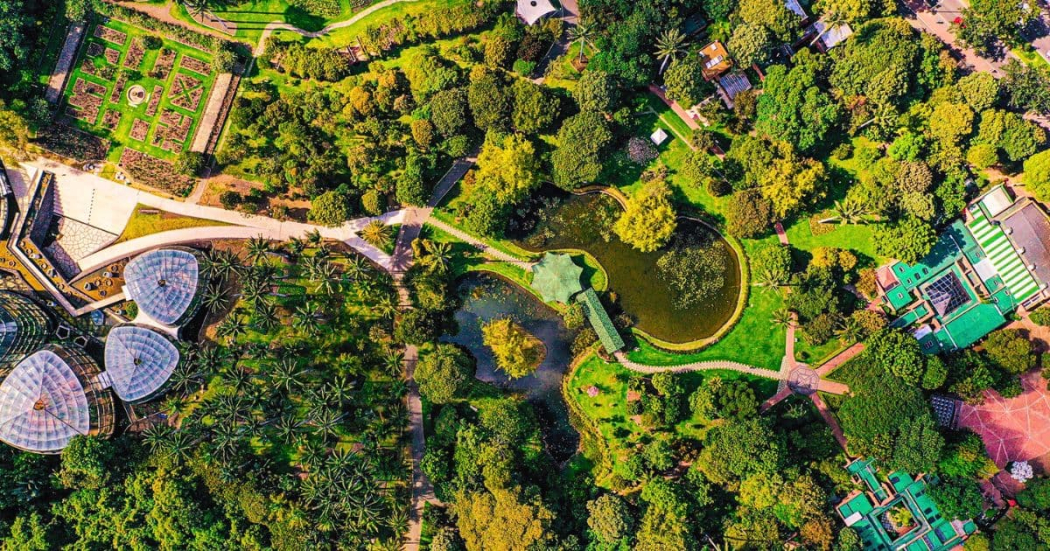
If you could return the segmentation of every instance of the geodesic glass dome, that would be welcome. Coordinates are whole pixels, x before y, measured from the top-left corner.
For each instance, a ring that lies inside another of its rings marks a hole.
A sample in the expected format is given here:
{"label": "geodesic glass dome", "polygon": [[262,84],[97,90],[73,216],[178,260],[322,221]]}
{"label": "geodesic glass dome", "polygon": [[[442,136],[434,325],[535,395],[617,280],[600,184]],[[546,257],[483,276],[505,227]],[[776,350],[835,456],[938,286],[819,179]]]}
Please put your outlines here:
{"label": "geodesic glass dome", "polygon": [[132,404],[148,400],[159,394],[177,366],[180,358],[179,350],[168,337],[147,327],[136,325],[124,325],[114,328],[108,335],[104,352],[106,373],[112,383],[112,388],[121,399]]}
{"label": "geodesic glass dome", "polygon": [[97,383],[98,368],[83,351],[48,345],[17,364],[0,384],[0,440],[25,451],[40,453],[58,453],[77,435],[107,435],[112,433],[114,418],[112,397]]}
{"label": "geodesic glass dome", "polygon": [[205,283],[200,267],[200,253],[191,249],[181,248],[166,248],[147,252],[131,260],[125,268],[124,274],[128,298],[136,303],[140,311],[156,322],[173,327],[183,324],[192,317],[198,304],[197,292]]}
{"label": "geodesic glass dome", "polygon": [[11,291],[0,291],[0,363],[20,361],[28,354],[38,349],[43,343],[52,326],[52,321],[45,312],[28,298]]}

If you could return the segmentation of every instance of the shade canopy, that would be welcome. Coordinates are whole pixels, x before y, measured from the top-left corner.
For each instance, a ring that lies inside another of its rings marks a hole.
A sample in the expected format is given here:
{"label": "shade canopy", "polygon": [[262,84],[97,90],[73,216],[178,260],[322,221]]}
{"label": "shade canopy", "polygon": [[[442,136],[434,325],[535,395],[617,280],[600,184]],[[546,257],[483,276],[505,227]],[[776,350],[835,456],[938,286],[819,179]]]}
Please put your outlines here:
{"label": "shade canopy", "polygon": [[568,254],[546,253],[542,260],[533,266],[532,270],[533,274],[532,286],[546,302],[556,302],[569,303],[573,294],[583,291],[580,281],[583,269],[575,264]]}
{"label": "shade canopy", "polygon": [[58,347],[50,347],[37,352],[20,362],[0,384],[0,440],[23,450],[40,453],[54,453],[63,449],[73,437],[91,432],[91,408],[83,383],[69,362],[77,360],[66,357]]}
{"label": "shade canopy", "polygon": [[113,329],[107,337],[105,351],[105,366],[114,390],[121,399],[130,403],[145,401],[155,396],[164,386],[179,363],[180,355],[178,348],[164,335],[147,327],[136,325],[123,325]]}
{"label": "shade canopy", "polygon": [[549,0],[518,0],[517,5],[516,12],[528,25],[532,25],[545,16],[558,10],[553,6]]}
{"label": "shade canopy", "polygon": [[196,294],[202,282],[198,252],[189,249],[177,248],[167,248],[147,252],[130,261],[125,268],[125,279],[128,298],[137,303],[139,310],[151,319],[164,325],[171,326],[180,325],[192,317],[196,304]]}

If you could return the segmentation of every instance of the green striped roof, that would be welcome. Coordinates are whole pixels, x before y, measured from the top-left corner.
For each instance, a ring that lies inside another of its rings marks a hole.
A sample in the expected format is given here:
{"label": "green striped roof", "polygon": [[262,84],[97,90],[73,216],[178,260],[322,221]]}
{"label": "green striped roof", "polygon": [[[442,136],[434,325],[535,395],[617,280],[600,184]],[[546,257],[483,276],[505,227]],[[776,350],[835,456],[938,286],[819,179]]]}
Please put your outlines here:
{"label": "green striped roof", "polygon": [[1039,284],[1028,270],[1023,260],[1014,248],[1005,232],[996,224],[990,222],[978,205],[972,205],[969,210],[974,219],[966,226],[970,231],[1017,302],[1020,303],[1039,292]]}
{"label": "green striped roof", "polygon": [[589,321],[596,332],[607,353],[612,354],[624,348],[625,344],[601,303],[593,288],[589,288],[576,296],[576,300],[583,305]]}

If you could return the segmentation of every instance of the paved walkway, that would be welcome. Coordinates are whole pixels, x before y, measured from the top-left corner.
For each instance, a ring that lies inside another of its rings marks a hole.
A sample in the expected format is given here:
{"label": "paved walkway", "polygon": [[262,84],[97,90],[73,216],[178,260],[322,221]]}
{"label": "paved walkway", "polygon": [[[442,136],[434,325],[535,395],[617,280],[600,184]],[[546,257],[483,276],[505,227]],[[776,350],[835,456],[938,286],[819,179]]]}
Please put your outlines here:
{"label": "paved walkway", "polygon": [[321,37],[335,30],[350,26],[367,17],[375,12],[392,5],[404,2],[415,2],[420,0],[384,0],[365,9],[346,20],[331,24],[317,31],[307,31],[288,23],[275,21],[267,25],[260,37],[259,42],[253,52],[256,57],[260,56],[265,50],[265,43],[274,30],[282,30],[294,32],[311,39]]}
{"label": "paved walkway", "polygon": [[430,218],[426,223],[454,236],[458,239],[473,246],[479,250],[485,255],[495,260],[512,264],[524,269],[530,269],[533,264],[532,262],[522,260],[518,258],[492,247],[480,240],[436,218]]}
{"label": "paved walkway", "polygon": [[853,358],[865,349],[865,343],[856,343],[826,362],[817,369],[817,373],[823,378],[842,365]]}
{"label": "paved walkway", "polygon": [[784,246],[789,246],[790,244],[788,237],[782,223],[778,221],[774,226],[776,234],[780,243]]}
{"label": "paved walkway", "polygon": [[823,399],[819,393],[812,393],[809,397],[816,407],[821,416],[831,429],[834,437],[839,444],[848,455],[848,443],[843,431],[836,420]]}
{"label": "paved walkway", "polygon": [[205,153],[215,127],[218,122],[223,110],[223,105],[233,78],[232,73],[221,73],[216,79],[209,96],[204,113],[193,140],[191,151]]}
{"label": "paved walkway", "polygon": [[695,130],[700,128],[700,125],[678,104],[667,97],[663,89],[654,84],[650,84],[648,88],[650,92],[654,94],[672,109],[690,128]]}
{"label": "paved walkway", "polygon": [[652,374],[662,372],[680,373],[709,370],[731,370],[764,378],[780,380],[780,372],[752,366],[737,362],[722,360],[715,360],[696,362],[688,364],[669,366],[656,366],[640,364],[629,360],[624,352],[616,352],[615,357],[623,366],[635,372]]}
{"label": "paved walkway", "polygon": [[906,0],[904,4],[912,17],[905,17],[906,21],[917,30],[931,34],[937,38],[960,56],[965,64],[977,71],[987,72],[998,78],[1003,76],[1002,68],[1010,58],[1015,56],[1009,52],[1002,60],[993,60],[978,55],[974,50],[963,46],[952,31],[949,24],[956,18],[962,16],[962,11],[965,7],[965,3],[960,0],[940,0],[937,7],[931,9],[920,0]]}
{"label": "paved walkway", "polygon": [[56,103],[61,97],[73,64],[76,58],[77,51],[87,27],[83,21],[70,25],[56,66],[49,79],[44,98],[50,103]]}

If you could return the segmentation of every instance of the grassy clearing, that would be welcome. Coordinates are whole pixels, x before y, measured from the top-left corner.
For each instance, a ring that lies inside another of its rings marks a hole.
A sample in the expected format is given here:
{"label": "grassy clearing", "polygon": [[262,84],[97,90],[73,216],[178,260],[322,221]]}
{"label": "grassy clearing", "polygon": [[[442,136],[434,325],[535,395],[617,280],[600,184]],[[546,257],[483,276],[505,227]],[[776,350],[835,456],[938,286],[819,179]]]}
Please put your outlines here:
{"label": "grassy clearing", "polygon": [[[248,1],[216,5],[208,9],[214,15],[237,26],[234,38],[256,44],[267,24],[274,22],[284,22],[308,31],[317,31],[329,24],[348,19],[368,6],[355,9],[353,0],[340,0],[340,13],[331,17],[316,16],[298,8],[283,0],[248,0]],[[198,28],[206,27],[190,14],[182,2],[173,2],[170,12],[175,18]]]}
{"label": "grassy clearing", "polygon": [[120,243],[141,237],[167,231],[199,227],[212,227],[229,225],[223,222],[208,220],[185,216],[157,210],[140,204],[135,209],[124,230],[114,243]]}
{"label": "grassy clearing", "polygon": [[406,0],[377,11],[369,16],[349,26],[337,29],[322,37],[310,41],[309,46],[323,48],[335,48],[344,47],[356,43],[357,36],[363,34],[366,28],[373,25],[379,25],[389,22],[395,18],[400,18],[410,15],[417,15],[438,8],[454,6],[464,3],[468,0]]}
{"label": "grassy clearing", "polygon": [[[118,20],[109,20],[105,26],[128,35],[123,44],[112,43],[94,36],[96,20],[89,25],[86,38],[81,45],[75,65],[65,90],[65,101],[72,100],[78,79],[105,87],[98,117],[93,120],[75,119],[75,125],[81,129],[112,141],[107,159],[117,163],[126,145],[161,159],[173,160],[191,145],[216,76],[214,69],[207,75],[202,75],[182,67],[183,58],[189,57],[211,64],[211,54],[174,41],[165,39],[160,50],[146,50],[138,67],[124,67],[132,42],[153,33]],[[181,144],[176,144],[174,152],[154,145],[154,138],[161,129],[160,116],[168,110],[191,119],[186,140]],[[90,59],[87,53],[92,44],[118,51],[119,57],[113,79],[109,80],[83,71],[83,64],[87,58],[97,67],[110,65],[102,54]],[[201,96],[195,109],[188,109],[174,105],[176,80],[181,76],[200,81]],[[173,50],[176,55],[168,75],[162,79],[149,76],[163,49]],[[136,83],[144,88],[148,96],[139,106],[133,106],[128,102],[127,91]],[[136,118],[150,124],[148,134],[144,141],[133,140],[130,134]],[[163,88],[163,96],[153,115],[146,114],[155,86]],[[111,111],[121,114],[119,121],[113,130],[102,125],[107,113]],[[110,101],[118,80],[122,75],[127,78],[124,88],[115,101]]]}
{"label": "grassy clearing", "polygon": [[[702,440],[708,431],[717,424],[692,416],[680,422],[671,430],[657,430],[641,426],[627,411],[627,394],[629,380],[643,376],[625,368],[617,363],[608,363],[592,354],[576,368],[566,386],[567,398],[573,400],[578,407],[573,409],[585,416],[586,423],[596,430],[604,445],[606,457],[602,458],[608,468],[613,469],[637,452],[638,447],[658,439],[671,440],[678,438]],[[717,377],[727,380],[746,380],[759,396],[766,396],[775,392],[776,382],[760,379],[733,371],[716,370],[690,373],[680,375],[687,395],[691,393],[707,379]],[[598,389],[598,395],[592,398],[587,392],[592,386]]]}

